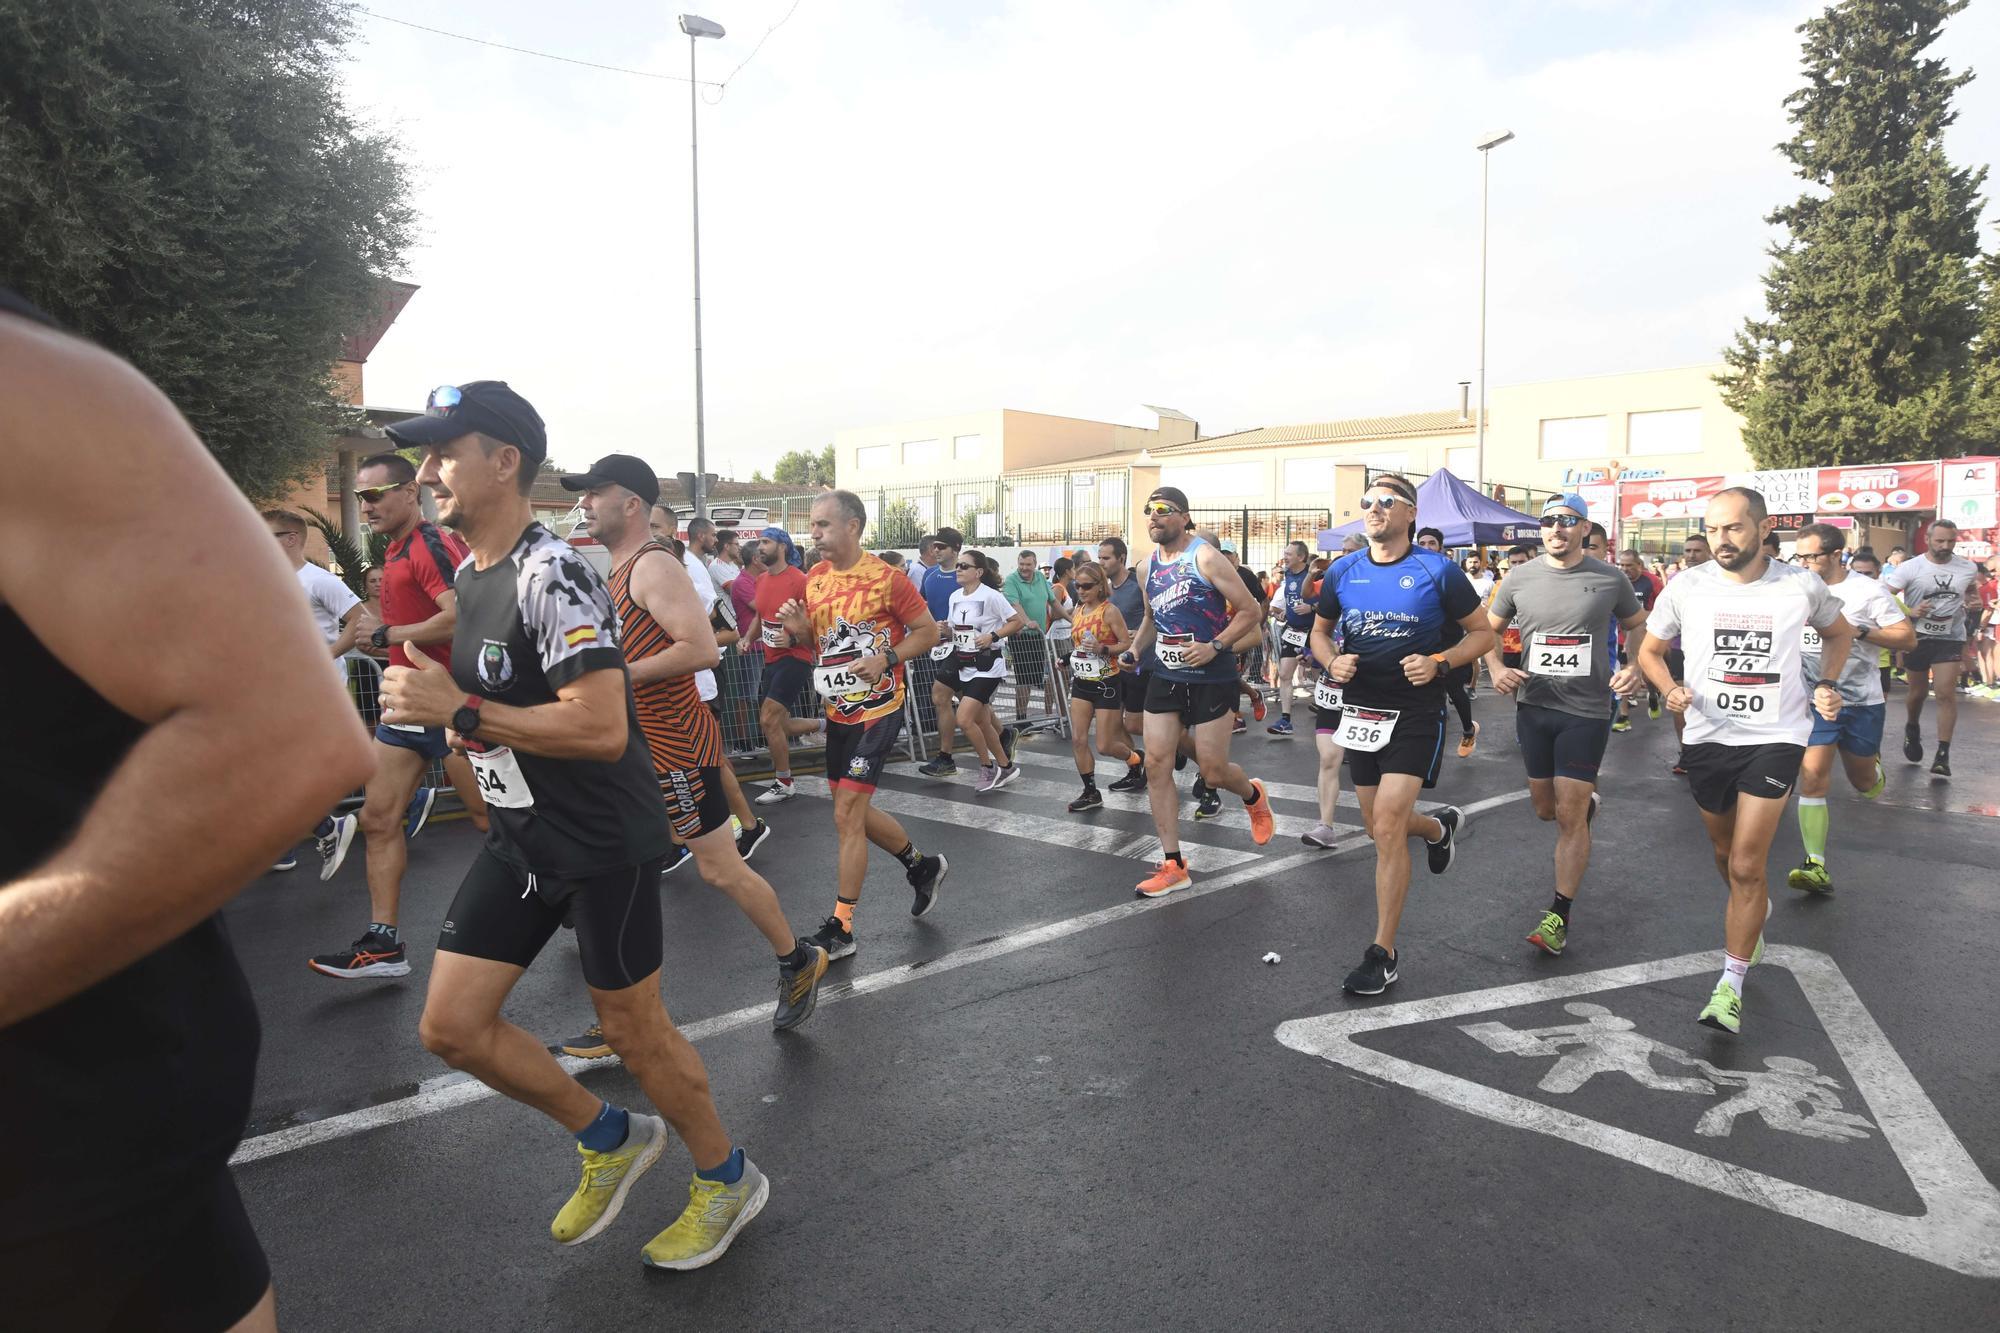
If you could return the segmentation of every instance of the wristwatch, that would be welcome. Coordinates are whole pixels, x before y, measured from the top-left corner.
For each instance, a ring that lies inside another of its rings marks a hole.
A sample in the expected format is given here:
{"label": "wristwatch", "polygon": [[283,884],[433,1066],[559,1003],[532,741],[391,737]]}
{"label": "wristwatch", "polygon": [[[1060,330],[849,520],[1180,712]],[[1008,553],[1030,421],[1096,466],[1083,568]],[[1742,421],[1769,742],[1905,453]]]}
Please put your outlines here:
{"label": "wristwatch", "polygon": [[390,646],[388,637],[389,631],[389,626],[383,624],[377,626],[371,634],[370,639],[373,646],[379,650],[387,650]]}
{"label": "wristwatch", "polygon": [[464,704],[454,711],[451,721],[452,729],[462,737],[472,736],[477,732],[481,719],[481,707],[484,701],[482,697],[467,695]]}
{"label": "wristwatch", "polygon": [[1436,663],[1439,675],[1447,674],[1454,669],[1443,652],[1430,654],[1431,659]]}
{"label": "wristwatch", "polygon": [[1839,688],[1836,682],[1828,679],[1822,678],[1815,683],[1815,691],[1819,688],[1826,688],[1838,693]]}

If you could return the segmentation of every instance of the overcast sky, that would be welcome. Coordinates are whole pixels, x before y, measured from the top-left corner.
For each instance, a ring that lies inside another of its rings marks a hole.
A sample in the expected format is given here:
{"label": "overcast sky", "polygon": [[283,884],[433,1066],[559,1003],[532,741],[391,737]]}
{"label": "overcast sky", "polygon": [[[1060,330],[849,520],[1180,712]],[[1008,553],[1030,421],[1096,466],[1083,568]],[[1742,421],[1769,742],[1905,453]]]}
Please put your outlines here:
{"label": "overcast sky", "polygon": [[[745,69],[699,110],[709,468],[739,478],[848,427],[999,406],[1151,425],[1140,403],[1180,408],[1211,433],[1253,426],[1455,406],[1455,382],[1476,375],[1480,133],[1507,126],[1520,136],[1493,154],[1489,382],[1499,384],[1711,361],[1758,297],[1767,210],[1797,189],[1772,147],[1789,134],[1780,100],[1799,83],[1797,23],[1819,5],[1695,0],[1445,0],[1417,4],[1100,0],[802,0]],[[368,363],[369,403],[418,407],[434,383],[507,378],[549,421],[552,457],[579,466],[607,451],[638,452],[667,474],[694,465],[687,87],[487,49],[358,15],[347,88],[355,107],[400,135],[413,168],[424,233],[404,276],[423,286]],[[685,75],[689,51],[670,7],[625,0],[372,0],[377,12],[582,59]],[[720,80],[792,6],[792,0],[698,0],[729,36],[700,44],[701,77]],[[1961,166],[2000,159],[2000,67],[1963,90],[1949,150]],[[2000,2],[1980,0],[1948,25],[1941,52],[1956,69],[2000,48]]]}

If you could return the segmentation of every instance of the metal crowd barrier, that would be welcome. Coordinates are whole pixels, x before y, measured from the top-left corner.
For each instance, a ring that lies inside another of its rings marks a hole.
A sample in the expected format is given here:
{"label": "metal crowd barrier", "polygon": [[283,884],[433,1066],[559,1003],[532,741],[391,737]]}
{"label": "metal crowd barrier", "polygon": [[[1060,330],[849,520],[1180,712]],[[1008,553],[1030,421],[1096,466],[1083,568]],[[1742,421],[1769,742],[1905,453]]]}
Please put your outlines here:
{"label": "metal crowd barrier", "polygon": [[[993,695],[992,704],[998,721],[1024,735],[1047,730],[1068,739],[1070,732],[1068,709],[1070,675],[1065,656],[1051,652],[1047,638],[1031,629],[1006,640],[1004,657],[1008,672]],[[912,757],[925,758],[934,746],[938,723],[930,692],[941,664],[925,656],[908,664],[905,737],[915,739],[919,752]],[[1024,673],[1034,678],[1037,666],[1043,669],[1026,696],[1027,711],[1016,713],[1016,689]],[[1034,706],[1048,702],[1044,691],[1053,689],[1055,711],[1034,712]]]}

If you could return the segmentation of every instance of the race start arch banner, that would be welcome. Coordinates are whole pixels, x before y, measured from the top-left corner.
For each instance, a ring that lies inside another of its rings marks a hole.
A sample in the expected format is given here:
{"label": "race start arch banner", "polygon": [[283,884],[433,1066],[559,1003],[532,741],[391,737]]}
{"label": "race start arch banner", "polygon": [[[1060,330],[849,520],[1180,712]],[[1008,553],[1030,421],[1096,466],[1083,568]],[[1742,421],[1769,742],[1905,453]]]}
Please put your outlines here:
{"label": "race start arch banner", "polygon": [[1827,514],[1897,512],[1936,509],[1940,495],[1940,465],[1936,462],[1870,465],[1818,469],[1817,501],[1811,512]]}

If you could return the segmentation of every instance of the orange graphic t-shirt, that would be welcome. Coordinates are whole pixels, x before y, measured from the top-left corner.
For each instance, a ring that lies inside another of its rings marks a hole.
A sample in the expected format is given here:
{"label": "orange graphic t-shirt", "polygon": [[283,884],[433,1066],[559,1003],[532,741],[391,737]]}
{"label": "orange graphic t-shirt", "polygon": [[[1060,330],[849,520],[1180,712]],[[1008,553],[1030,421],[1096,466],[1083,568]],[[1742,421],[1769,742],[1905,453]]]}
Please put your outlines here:
{"label": "orange graphic t-shirt", "polygon": [[[821,561],[807,574],[806,607],[815,635],[815,661],[818,666],[842,666],[869,655],[887,652],[906,637],[906,623],[928,617],[928,605],[906,575],[865,551],[853,567],[837,572],[828,561]],[[905,687],[903,665],[897,664],[874,686],[857,693],[825,698],[828,719],[837,723],[864,723],[892,714],[903,706]]]}

